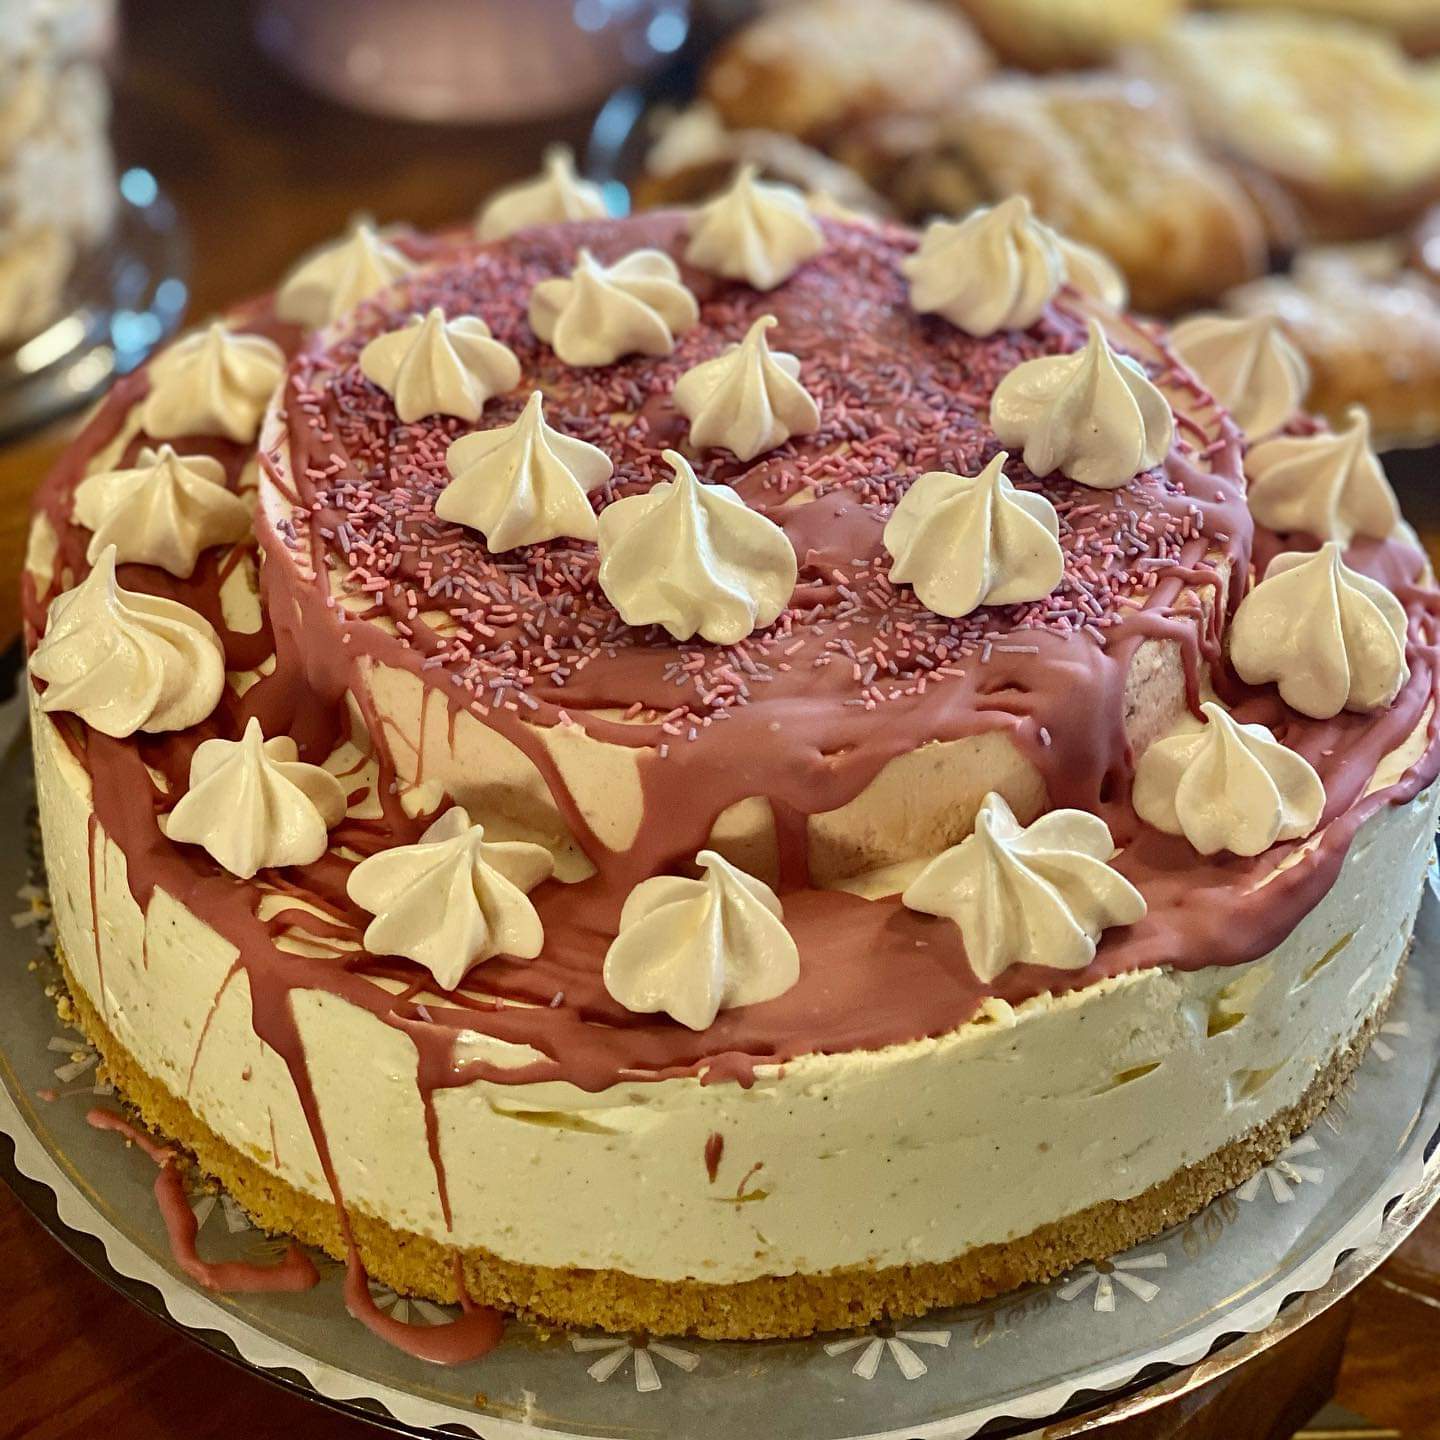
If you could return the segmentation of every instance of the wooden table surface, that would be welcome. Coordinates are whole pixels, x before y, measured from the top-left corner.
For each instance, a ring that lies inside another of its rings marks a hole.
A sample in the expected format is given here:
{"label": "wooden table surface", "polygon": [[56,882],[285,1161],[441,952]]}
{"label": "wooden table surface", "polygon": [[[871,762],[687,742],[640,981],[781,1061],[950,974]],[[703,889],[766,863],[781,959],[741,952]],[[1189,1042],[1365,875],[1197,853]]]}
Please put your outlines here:
{"label": "wooden table surface", "polygon": [[[366,119],[307,96],[258,56],[245,30],[246,7],[231,0],[132,1],[117,85],[116,139],[122,161],[151,167],[185,214],[194,244],[192,321],[271,284],[299,250],[338,231],[357,210],[428,227],[465,215],[497,183],[530,172],[548,139],[584,137],[586,116],[509,130],[444,130]],[[378,1433],[248,1375],[137,1310],[73,1260],[0,1185],[0,1440],[166,1440],[362,1437]],[[1355,1298],[1337,1396],[1344,1405],[1395,1435],[1440,1438],[1440,1213],[1435,1216]],[[1322,1346],[1343,1336],[1339,1316],[1324,1337],[1285,1352],[1264,1375],[1232,1381],[1163,1428],[1166,1434],[1238,1438],[1272,1432],[1253,1417],[1302,1370],[1323,1383],[1329,1373]],[[0,651],[17,633],[15,581],[23,551],[27,496],[66,438],[63,424],[0,450]],[[1422,466],[1403,488],[1404,499],[1434,553],[1440,554],[1440,502],[1431,499]],[[1125,1434],[1159,1435],[1157,1421]]]}

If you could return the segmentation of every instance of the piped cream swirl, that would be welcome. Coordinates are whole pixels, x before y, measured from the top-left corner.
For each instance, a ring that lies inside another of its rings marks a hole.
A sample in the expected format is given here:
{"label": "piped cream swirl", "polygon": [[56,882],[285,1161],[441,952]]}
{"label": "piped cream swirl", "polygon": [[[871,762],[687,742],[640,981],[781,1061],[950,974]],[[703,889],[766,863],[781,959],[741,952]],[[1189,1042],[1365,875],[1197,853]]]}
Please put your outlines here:
{"label": "piped cream swirl", "polygon": [[188,789],[163,822],[166,835],[172,842],[198,844],[228,872],[244,880],[253,877],[261,868],[310,864],[328,849],[330,829],[345,815],[346,801],[341,781],[321,767],[299,761],[297,745],[288,735],[265,739],[259,719],[251,717],[239,742],[215,738],[201,743],[192,757]]}
{"label": "piped cream swirl", "polygon": [[1116,489],[1158,464],[1168,452],[1173,434],[1173,416],[1167,399],[1132,358],[1112,351],[1097,320],[1090,320],[1087,345],[1072,354],[1039,357],[1017,365],[998,384],[991,399],[990,423],[1001,444],[1022,449],[1025,464],[1038,476],[1057,471],[1093,489]]}
{"label": "piped cream swirl", "polygon": [[1393,534],[1401,518],[1398,503],[1370,441],[1369,419],[1362,407],[1354,406],[1348,411],[1346,427],[1337,433],[1321,432],[1306,436],[1278,436],[1251,446],[1245,457],[1249,509],[1259,523],[1280,534],[1300,532],[1348,545],[1357,534],[1381,540]]}
{"label": "piped cream swirl", "polygon": [[743,165],[728,188],[695,212],[684,258],[698,269],[730,279],[740,280],[761,291],[770,291],[789,279],[805,262],[823,252],[827,243],[801,192],[788,185],[759,181],[755,165]]}
{"label": "piped cream swirl", "polygon": [[704,874],[700,880],[661,875],[642,882],[629,894],[621,914],[619,932],[606,953],[603,976],[607,990],[625,1008],[636,1013],[665,1012],[692,1030],[701,1031],[712,1025],[720,1011],[770,1000],[788,991],[799,978],[799,950],[784,923],[781,901],[768,886],[706,849],[695,857]]}
{"label": "piped cream swirl", "polygon": [[116,562],[154,565],[182,579],[191,576],[202,552],[214,546],[242,542],[252,534],[251,505],[227,488],[225,466],[207,455],[180,456],[166,443],[157,450],[143,446],[133,466],[91,474],[75,489],[74,519],[92,532],[86,558],[93,564],[107,547],[114,546]]}
{"label": "piped cream swirl", "polygon": [[935,220],[925,229],[918,252],[902,261],[902,269],[909,279],[911,307],[921,314],[937,313],[968,334],[982,338],[1001,331],[1027,328],[1040,317],[1062,282],[1066,268],[1052,231],[1034,219],[1029,200],[1018,194],[990,207],[980,208],[959,221]]}
{"label": "piped cream swirl", "polygon": [[1171,347],[1230,413],[1241,429],[1254,440],[1273,432],[1294,415],[1309,388],[1308,365],[1272,316],[1234,317],[1202,313],[1181,322],[1171,330]]}
{"label": "piped cream swirl", "polygon": [[148,368],[149,392],[140,409],[141,428],[156,440],[193,435],[221,435],[238,443],[251,443],[257,436],[261,416],[284,374],[285,357],[278,345],[261,335],[234,332],[218,321],[170,345]]}
{"label": "piped cream swirl", "polygon": [[611,460],[597,447],[553,429],[544,417],[542,392],[533,391],[521,416],[510,425],[461,437],[449,446],[445,460],[452,480],[439,494],[435,508],[437,517],[481,532],[491,552],[501,552],[566,536],[586,541],[596,539],[598,525],[588,493],[602,486],[614,471]]}
{"label": "piped cream swirl", "polygon": [[397,248],[364,221],[355,224],[348,234],[319,248],[296,265],[283,281],[276,297],[276,312],[282,319],[314,329],[342,319],[362,303],[418,267]]}
{"label": "piped cream swirl", "polygon": [[1099,935],[1108,927],[1136,923],[1147,911],[1140,892],[1110,864],[1116,850],[1106,822],[1087,812],[1066,808],[1045,813],[1028,826],[1021,826],[1001,795],[992,791],[980,805],[973,834],[934,858],[902,894],[903,903],[912,910],[949,919],[960,928],[970,966],[981,981],[988,983],[1015,964],[1033,964],[1067,970],[1081,970],[1094,959]]}
{"label": "piped cream swirl", "polygon": [[752,509],[728,486],[700,483],[685,456],[668,449],[663,456],[675,473],[674,481],[656,483],[646,492],[611,503],[599,516],[599,584],[628,625],[661,624],[675,639],[686,640],[697,634],[716,644],[734,644],[775,621],[791,599],[798,572],[795,550],[783,530]]}
{"label": "piped cream swirl", "polygon": [[672,393],[675,407],[690,420],[690,443],[697,448],[727,448],[744,462],[781,445],[792,436],[813,432],[820,424],[819,407],[798,380],[800,365],[795,355],[770,351],[765,332],[779,323],[773,315],[758,318],[740,343],[684,372]]}
{"label": "piped cream swirl", "polygon": [[364,944],[372,953],[403,956],[426,968],[443,988],[453,990],[474,966],[498,954],[528,960],[540,954],[544,940],[543,924],[527,894],[553,873],[551,853],[539,845],[518,841],[490,842],[461,806],[454,806],[434,821],[414,844],[393,847],[370,856],[353,868],[346,885],[349,898],[376,917],[365,929]]}
{"label": "piped cream swirl", "polygon": [[1063,576],[1063,555],[1058,541],[1059,519],[1054,507],[1044,496],[1017,489],[1002,470],[1009,455],[1002,451],[974,478],[946,472],[926,472],[916,480],[902,498],[884,529],[884,545],[894,558],[891,580],[912,585],[921,601],[935,613],[958,619],[981,606],[1037,600],[1049,595]]}
{"label": "piped cream swirl", "polygon": [[542,280],[533,288],[529,303],[530,326],[566,365],[605,366],[630,353],[664,356],[673,351],[676,335],[694,325],[699,317],[698,305],[669,256],[656,249],[635,250],[608,267],[601,265],[587,249],[581,249],[571,276]]}
{"label": "piped cream swirl", "polygon": [[476,315],[447,319],[441,308],[433,306],[425,316],[414,316],[406,325],[367,342],[358,359],[363,375],[392,398],[400,421],[410,424],[432,414],[452,416],[475,423],[489,398],[513,389],[520,381],[520,364],[511,349],[493,338],[487,324]]}
{"label": "piped cream swirl", "polygon": [[104,734],[121,739],[138,731],[153,733],[183,730],[212,714],[225,684],[224,654],[216,631],[201,614],[175,601],[123,589],[115,578],[116,552],[112,545],[103,551],[85,580],[52,601],[45,633],[29,661],[30,675],[47,683],[38,703],[45,712],[67,711]]}
{"label": "piped cream swirl", "polygon": [[1364,713],[1390,705],[1410,676],[1405,654],[1407,623],[1405,609],[1386,587],[1344,564],[1341,544],[1329,540],[1315,553],[1286,552],[1272,559],[1263,580],[1245,596],[1230,626],[1230,660],[1237,673],[1251,685],[1275,681],[1286,704],[1313,718],[1329,718],[1344,710]]}
{"label": "piped cream swirl", "polygon": [[1214,701],[1202,704],[1203,724],[1188,716],[1175,732],[1152,743],[1141,758],[1134,778],[1133,803],[1139,817],[1163,832],[1182,836],[1202,855],[1224,850],[1242,856],[1258,855],[1279,841],[1307,837],[1318,823],[1325,804],[1325,791],[1317,773],[1303,756],[1279,743],[1264,725],[1239,723]]}
{"label": "piped cream swirl", "polygon": [[483,206],[477,218],[477,236],[483,243],[501,240],[522,229],[538,225],[605,218],[607,212],[601,190],[596,184],[577,178],[573,154],[568,146],[556,145],[546,150],[541,172],[532,178],[501,189]]}

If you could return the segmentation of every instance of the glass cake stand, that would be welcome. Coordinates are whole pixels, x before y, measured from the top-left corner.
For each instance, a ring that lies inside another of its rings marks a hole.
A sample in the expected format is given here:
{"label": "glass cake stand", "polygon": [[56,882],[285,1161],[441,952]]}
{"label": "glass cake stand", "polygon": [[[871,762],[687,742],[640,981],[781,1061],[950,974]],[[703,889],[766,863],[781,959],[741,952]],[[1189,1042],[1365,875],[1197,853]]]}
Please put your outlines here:
{"label": "glass cake stand", "polygon": [[88,403],[118,376],[130,371],[178,326],[187,302],[188,244],[178,213],[149,170],[134,166],[120,175],[118,206],[113,230],[106,242],[82,257],[66,289],[67,311],[26,342],[0,355],[0,439],[8,438]]}

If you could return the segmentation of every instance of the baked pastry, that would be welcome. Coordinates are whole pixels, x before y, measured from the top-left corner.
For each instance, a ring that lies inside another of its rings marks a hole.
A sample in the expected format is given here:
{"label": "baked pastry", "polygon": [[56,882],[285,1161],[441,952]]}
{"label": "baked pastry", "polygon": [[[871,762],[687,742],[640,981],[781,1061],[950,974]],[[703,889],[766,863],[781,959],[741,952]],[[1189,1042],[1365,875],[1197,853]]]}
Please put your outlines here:
{"label": "baked pastry", "polygon": [[[1299,17],[1342,18],[1387,31],[1411,53],[1422,56],[1433,55],[1440,47],[1440,5],[1434,0],[1284,0],[1283,8]],[[1272,10],[1279,8],[1270,0],[1209,0],[1208,8],[1236,10]]]}
{"label": "baked pastry", "polygon": [[713,107],[702,100],[675,114],[660,117],[655,141],[648,149],[641,172],[631,187],[636,208],[695,203],[715,193],[741,166],[752,165],[766,178],[787,183],[812,196],[823,197],[834,205],[863,214],[889,215],[890,205],[852,169],[792,136],[775,131],[754,129],[727,130]]}
{"label": "baked pastry", "polygon": [[22,63],[34,54],[38,38],[48,53],[63,61],[100,59],[113,47],[117,30],[117,0],[10,0],[0,12],[0,65],[8,68]]}
{"label": "baked pastry", "polygon": [[876,179],[910,216],[962,213],[973,205],[1015,193],[1028,195],[1038,215],[1066,234],[1107,254],[1125,272],[1136,307],[1150,312],[1182,311],[1264,271],[1267,255],[1265,229],[1254,205],[1229,174],[1201,152],[1182,117],[1149,84],[1108,74],[1043,77],[1001,77],[967,89],[944,117],[883,122],[850,134],[836,153]]}
{"label": "baked pastry", "polygon": [[[39,806],[59,944],[77,1009],[119,1090],[262,1223],[347,1258],[353,1311],[392,1339],[436,1346],[367,1309],[364,1271],[409,1293],[521,1311],[557,1324],[724,1336],[800,1335],[992,1295],[1168,1227],[1275,1155],[1350,1073],[1381,1017],[1407,946],[1435,823],[1435,596],[1380,476],[1353,449],[1268,463],[1269,514],[1296,513],[1296,487],[1321,486],[1303,534],[1266,531],[1246,512],[1242,438],[1163,340],[1066,286],[1060,246],[1020,200],[925,232],[816,219],[791,191],[744,176],[702,211],[556,224],[397,263],[308,340],[261,303],[180,341],[114,389],[38,496],[24,595]],[[350,287],[376,241],[356,233],[290,278],[309,306]],[[1281,552],[1254,584],[1251,551]]]}
{"label": "baked pastry", "polygon": [[745,25],[723,44],[706,66],[701,91],[730,128],[775,130],[818,143],[843,126],[870,115],[943,110],[962,91],[991,68],[994,60],[961,14],[931,0],[890,0],[881,7],[870,0],[796,0]]}
{"label": "baked pastry", "polygon": [[108,140],[109,94],[100,68],[91,61],[74,58],[62,44],[68,13],[89,15],[98,7],[59,5],[48,14],[38,6],[33,14],[17,16],[14,31],[0,36],[0,60],[13,45],[14,57],[0,67],[0,346],[13,346],[35,334],[60,311],[64,292],[79,254],[104,238],[113,223],[117,200],[113,161]]}
{"label": "baked pastry", "polygon": [[1103,64],[1125,45],[1150,40],[1185,10],[1186,0],[1130,0],[1120,5],[1111,0],[952,0],[974,23],[981,34],[1006,63],[1034,70],[1082,67]]}
{"label": "baked pastry", "polygon": [[1440,283],[1440,204],[1424,213],[1410,232],[1406,263],[1430,281]]}
{"label": "baked pastry", "polygon": [[1306,233],[1314,240],[1344,240],[1376,235],[1401,227],[1440,194],[1440,88],[1383,33],[1360,24],[1269,12],[1262,14],[1192,15],[1135,52],[1135,63],[1158,85],[1171,87],[1187,107],[1202,137],[1244,172],[1281,186],[1296,204]]}
{"label": "baked pastry", "polygon": [[1380,445],[1430,444],[1440,433],[1440,286],[1423,274],[1404,266],[1404,243],[1381,241],[1354,246],[1319,249],[1298,254],[1289,275],[1271,277],[1240,287],[1225,297],[1225,307],[1241,315],[1273,315],[1304,356],[1312,375],[1308,407],[1337,423],[1354,403],[1369,410]]}

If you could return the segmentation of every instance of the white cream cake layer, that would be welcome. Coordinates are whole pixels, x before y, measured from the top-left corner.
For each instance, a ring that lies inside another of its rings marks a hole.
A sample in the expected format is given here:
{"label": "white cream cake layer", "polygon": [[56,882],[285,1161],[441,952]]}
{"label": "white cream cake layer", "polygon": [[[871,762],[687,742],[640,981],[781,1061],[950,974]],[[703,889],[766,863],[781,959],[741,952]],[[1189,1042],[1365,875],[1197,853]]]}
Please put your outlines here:
{"label": "white cream cake layer", "polygon": [[[481,1080],[436,1094],[440,1150],[454,1212],[447,1232],[426,1139],[412,1041],[331,993],[298,992],[293,1002],[322,1117],[347,1203],[395,1227],[522,1264],[617,1269],[650,1279],[737,1282],[765,1275],[948,1260],[982,1244],[1014,1239],[1105,1199],[1130,1199],[1295,1104],[1329,1057],[1362,1027],[1387,995],[1407,946],[1435,831],[1437,785],[1412,801],[1380,810],[1356,836],[1333,887],[1278,948],[1250,965],[1133,973],[1054,1000],[1044,995],[1014,1010],[994,1003],[981,1018],[948,1035],[871,1052],[808,1056],[759,1074],[752,1089],[685,1078],[629,1082],[592,1095],[564,1083],[505,1085]],[[77,981],[133,1058],[226,1141],[303,1192],[330,1199],[288,1069],[254,1034],[247,980],[229,943],[161,890],[143,915],[127,888],[125,857],[93,822],[88,779],[49,718],[33,708],[35,762],[57,934]],[[527,1051],[475,1036],[467,1054],[523,1064]],[[717,1176],[710,1181],[704,1151],[712,1134],[725,1139]],[[587,1223],[574,1223],[581,1195]]]}

